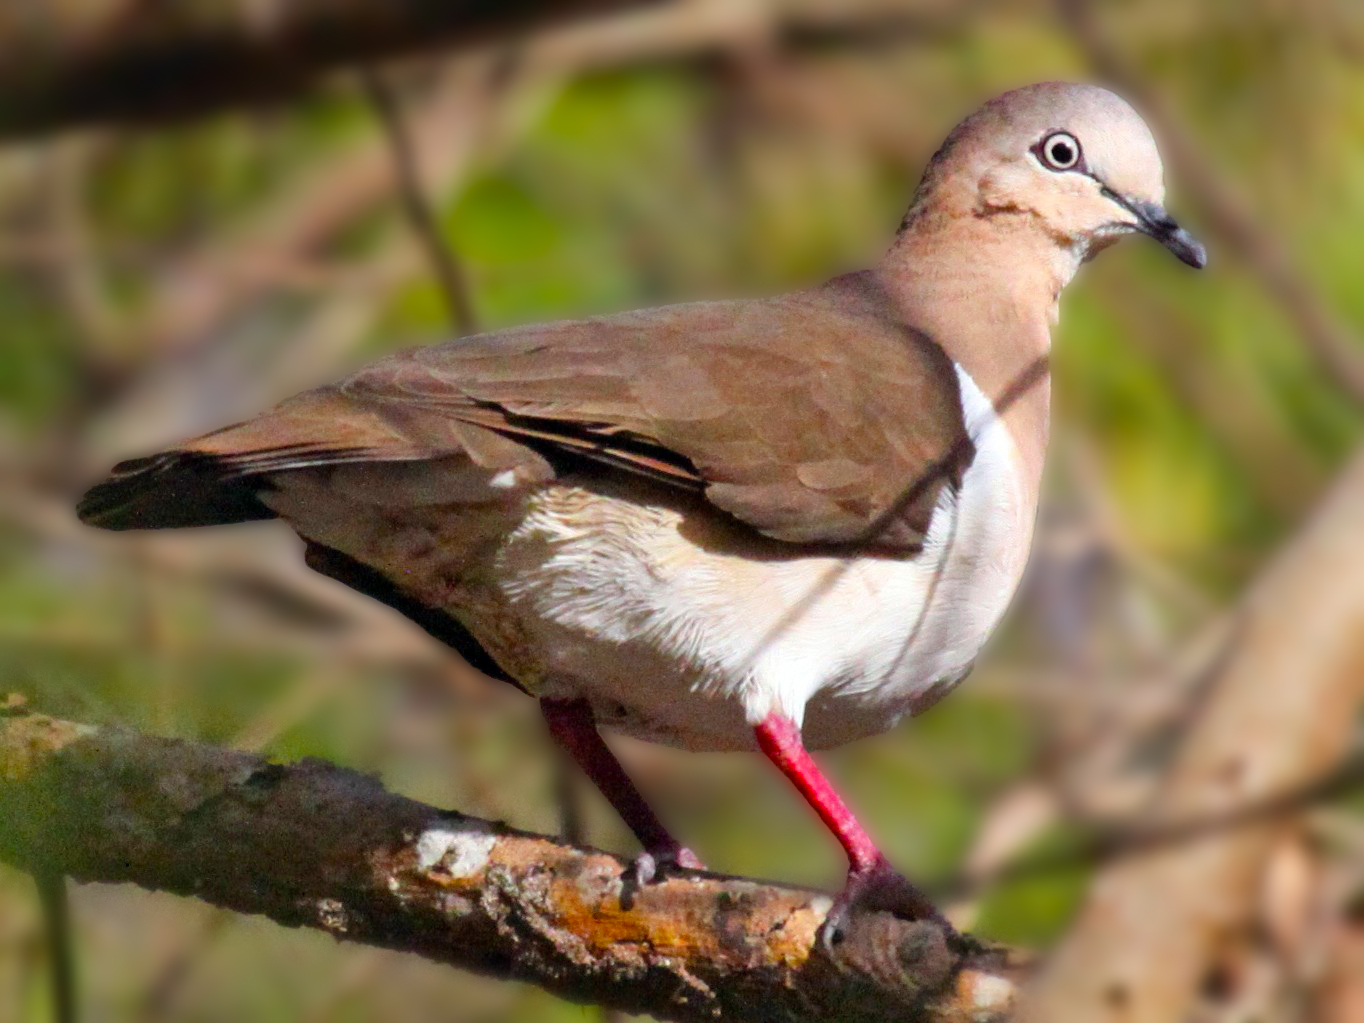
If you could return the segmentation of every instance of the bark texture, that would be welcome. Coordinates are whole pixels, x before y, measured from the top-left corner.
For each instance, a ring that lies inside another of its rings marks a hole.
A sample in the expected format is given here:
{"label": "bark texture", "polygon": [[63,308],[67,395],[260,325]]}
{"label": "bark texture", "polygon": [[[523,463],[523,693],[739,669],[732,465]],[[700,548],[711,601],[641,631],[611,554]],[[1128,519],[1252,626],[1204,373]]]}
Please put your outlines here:
{"label": "bark texture", "polygon": [[672,1020],[991,1022],[1006,1019],[1027,964],[1001,949],[985,949],[929,924],[909,924],[879,913],[859,917],[832,956],[817,948],[814,935],[831,901],[824,893],[705,873],[686,873],[639,890],[622,858],[423,805],[388,792],[374,778],[311,760],[283,767],[248,754],[64,722],[10,707],[0,724],[0,856],[28,870],[61,871],[81,881],[127,882],[193,896],[241,912],[264,914],[284,925],[321,928],[343,939],[402,950],[490,975],[533,983],[564,997]]}

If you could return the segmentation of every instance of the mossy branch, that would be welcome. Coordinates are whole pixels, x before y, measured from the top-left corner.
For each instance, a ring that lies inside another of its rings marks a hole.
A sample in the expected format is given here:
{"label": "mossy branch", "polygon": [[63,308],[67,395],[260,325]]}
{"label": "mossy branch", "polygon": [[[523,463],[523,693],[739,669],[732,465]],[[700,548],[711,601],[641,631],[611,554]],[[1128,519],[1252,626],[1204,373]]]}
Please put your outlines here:
{"label": "mossy branch", "polygon": [[0,858],[26,869],[65,873],[80,881],[126,882],[193,896],[241,912],[263,914],[284,925],[320,928],[342,939],[401,950],[489,975],[533,983],[565,998],[680,1021],[994,1021],[1006,1018],[1025,967],[1005,951],[976,948],[934,925],[905,923],[883,914],[860,915],[832,956],[819,949],[814,935],[831,901],[822,893],[739,878],[689,872],[637,890],[622,858],[421,804],[388,792],[375,778],[313,760],[282,766],[248,754],[60,721],[11,706],[0,713]]}

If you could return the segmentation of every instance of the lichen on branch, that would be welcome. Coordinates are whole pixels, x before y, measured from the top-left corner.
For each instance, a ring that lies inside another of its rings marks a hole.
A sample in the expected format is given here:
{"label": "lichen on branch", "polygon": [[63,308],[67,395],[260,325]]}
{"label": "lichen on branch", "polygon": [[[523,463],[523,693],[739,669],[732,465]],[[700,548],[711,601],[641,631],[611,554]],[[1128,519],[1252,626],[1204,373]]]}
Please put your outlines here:
{"label": "lichen on branch", "polygon": [[814,937],[831,901],[824,893],[708,873],[683,872],[640,889],[622,858],[415,802],[387,791],[377,779],[314,760],[283,766],[246,753],[63,722],[8,704],[0,713],[0,821],[0,857],[29,870],[59,871],[81,881],[124,882],[190,895],[241,912],[263,914],[285,925],[321,928],[342,939],[402,950],[484,974],[530,982],[564,997],[672,1020],[996,1021],[1006,1019],[1024,966],[1003,950],[982,948],[930,923],[911,924],[880,913],[858,916],[833,954],[822,952]]}

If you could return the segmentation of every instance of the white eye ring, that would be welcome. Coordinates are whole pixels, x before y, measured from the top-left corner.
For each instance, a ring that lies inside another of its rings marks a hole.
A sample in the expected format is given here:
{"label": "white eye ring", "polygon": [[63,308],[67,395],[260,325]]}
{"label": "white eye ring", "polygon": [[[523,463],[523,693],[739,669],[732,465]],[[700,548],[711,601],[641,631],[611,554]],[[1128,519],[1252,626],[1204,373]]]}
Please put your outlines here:
{"label": "white eye ring", "polygon": [[1062,131],[1047,136],[1037,147],[1036,151],[1043,164],[1050,169],[1057,171],[1073,170],[1081,164],[1081,148],[1079,142],[1073,135]]}

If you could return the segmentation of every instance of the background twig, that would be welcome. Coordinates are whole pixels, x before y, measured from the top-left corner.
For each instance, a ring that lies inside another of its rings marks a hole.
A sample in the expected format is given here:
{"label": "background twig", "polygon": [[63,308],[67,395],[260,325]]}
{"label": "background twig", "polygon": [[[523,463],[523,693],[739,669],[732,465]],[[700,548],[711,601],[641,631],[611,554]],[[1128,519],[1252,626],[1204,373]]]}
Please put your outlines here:
{"label": "background twig", "polygon": [[115,0],[111,3],[31,5],[29,16],[7,11],[0,19],[0,138],[107,119],[153,119],[204,113],[228,104],[257,103],[295,94],[321,76],[347,64],[402,54],[450,49],[524,32],[544,25],[639,4],[642,0],[559,0],[551,5],[528,0],[407,0],[310,0],[265,4],[241,0],[210,4],[159,5],[153,14],[138,0]]}
{"label": "background twig", "polygon": [[54,1023],[75,1023],[77,1018],[74,957],[71,945],[70,911],[66,878],[62,873],[51,870],[39,870],[34,876],[44,915]]}
{"label": "background twig", "polygon": [[395,92],[380,70],[366,67],[360,73],[361,85],[382,127],[393,157],[399,194],[405,214],[422,244],[449,309],[453,327],[459,336],[476,332],[477,323],[466,276],[450,247],[444,241],[437,218],[420,179],[415,149]]}

